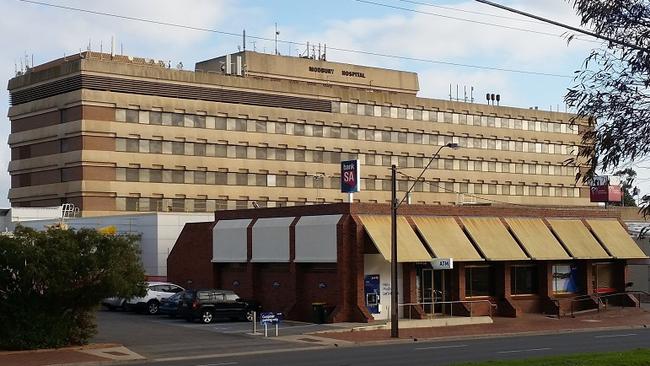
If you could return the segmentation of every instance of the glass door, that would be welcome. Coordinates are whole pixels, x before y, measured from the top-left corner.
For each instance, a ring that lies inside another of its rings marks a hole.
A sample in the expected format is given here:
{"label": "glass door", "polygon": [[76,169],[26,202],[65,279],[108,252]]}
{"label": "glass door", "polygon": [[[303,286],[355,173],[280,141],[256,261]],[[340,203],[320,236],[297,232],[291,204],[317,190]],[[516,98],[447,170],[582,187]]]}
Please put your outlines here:
{"label": "glass door", "polygon": [[439,313],[437,314],[445,313],[445,309],[449,308],[450,304],[440,304],[440,302],[448,301],[447,291],[449,287],[449,283],[451,276],[446,273],[446,270],[433,270],[433,287],[432,298],[434,303],[439,303],[434,305],[434,313]]}
{"label": "glass door", "polygon": [[430,268],[423,268],[421,274],[421,301],[423,309],[426,313],[433,313],[433,308],[432,304],[434,301],[434,281],[433,270]]}

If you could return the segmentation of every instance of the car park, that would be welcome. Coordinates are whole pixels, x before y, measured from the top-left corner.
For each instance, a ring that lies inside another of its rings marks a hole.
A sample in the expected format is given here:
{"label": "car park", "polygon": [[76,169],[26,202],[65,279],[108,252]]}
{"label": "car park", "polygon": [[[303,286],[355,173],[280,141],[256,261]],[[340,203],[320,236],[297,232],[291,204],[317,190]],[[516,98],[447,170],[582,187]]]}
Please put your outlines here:
{"label": "car park", "polygon": [[161,299],[159,309],[159,314],[167,315],[172,318],[177,316],[184,293],[185,292],[174,293],[171,297]]}
{"label": "car park", "polygon": [[261,312],[261,306],[258,301],[241,299],[237,294],[232,291],[227,290],[209,289],[185,290],[180,306],[179,315],[190,321],[197,319],[206,324],[218,319],[244,320],[251,321],[255,320],[255,313]]}
{"label": "car park", "polygon": [[147,314],[154,315],[158,313],[161,300],[169,297],[177,293],[184,291],[184,288],[172,283],[162,282],[147,282],[147,294],[143,297],[137,297],[131,298],[126,301],[127,308],[137,310],[143,310]]}

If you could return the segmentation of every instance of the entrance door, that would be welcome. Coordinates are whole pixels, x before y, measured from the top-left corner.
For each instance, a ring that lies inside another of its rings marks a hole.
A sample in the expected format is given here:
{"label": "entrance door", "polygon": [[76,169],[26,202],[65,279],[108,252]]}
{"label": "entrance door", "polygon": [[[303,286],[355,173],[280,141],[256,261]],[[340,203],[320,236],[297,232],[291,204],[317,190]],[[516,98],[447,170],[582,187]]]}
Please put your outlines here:
{"label": "entrance door", "polygon": [[433,270],[433,292],[432,294],[433,302],[438,304],[434,304],[434,313],[445,313],[445,309],[449,308],[451,304],[440,304],[440,302],[448,301],[448,297],[447,293],[451,277],[446,270]]}
{"label": "entrance door", "polygon": [[433,270],[430,268],[423,268],[421,274],[421,292],[422,296],[421,301],[423,309],[426,313],[433,313],[433,308],[432,304],[434,301],[434,285]]}

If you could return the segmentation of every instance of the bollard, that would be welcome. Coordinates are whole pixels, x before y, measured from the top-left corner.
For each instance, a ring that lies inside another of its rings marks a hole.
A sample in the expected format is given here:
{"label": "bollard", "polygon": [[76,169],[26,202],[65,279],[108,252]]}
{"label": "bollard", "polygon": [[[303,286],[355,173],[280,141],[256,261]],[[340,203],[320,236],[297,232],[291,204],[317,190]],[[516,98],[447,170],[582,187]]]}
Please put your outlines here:
{"label": "bollard", "polygon": [[259,334],[257,332],[257,315],[256,311],[253,311],[253,335]]}

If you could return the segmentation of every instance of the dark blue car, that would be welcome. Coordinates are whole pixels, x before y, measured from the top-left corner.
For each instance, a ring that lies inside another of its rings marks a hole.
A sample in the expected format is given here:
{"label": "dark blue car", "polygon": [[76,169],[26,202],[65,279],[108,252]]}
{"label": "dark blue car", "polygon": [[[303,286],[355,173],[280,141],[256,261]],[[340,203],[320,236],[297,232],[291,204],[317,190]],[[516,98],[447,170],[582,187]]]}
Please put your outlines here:
{"label": "dark blue car", "polygon": [[184,292],[179,292],[165,299],[161,299],[158,312],[161,314],[167,315],[172,318],[177,316],[183,296]]}

